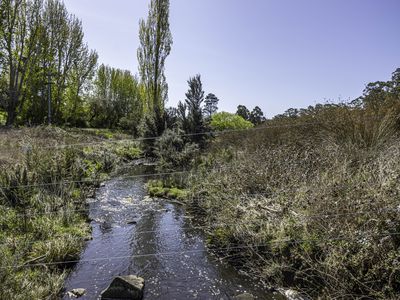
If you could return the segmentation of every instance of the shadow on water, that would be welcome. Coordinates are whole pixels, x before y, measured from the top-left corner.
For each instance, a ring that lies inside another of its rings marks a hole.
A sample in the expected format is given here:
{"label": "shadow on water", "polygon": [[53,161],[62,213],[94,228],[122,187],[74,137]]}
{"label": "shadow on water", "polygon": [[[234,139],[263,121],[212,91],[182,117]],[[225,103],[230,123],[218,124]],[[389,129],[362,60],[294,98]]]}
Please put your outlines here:
{"label": "shadow on water", "polygon": [[[206,252],[204,242],[200,232],[190,227],[181,208],[162,200],[152,200],[146,197],[145,184],[146,178],[123,178],[115,177],[98,190],[95,198],[89,200],[90,210],[90,216],[92,220],[93,240],[88,242],[85,249],[81,255],[81,260],[74,268],[65,283],[66,291],[76,288],[86,288],[86,295],[79,299],[98,299],[101,291],[105,289],[115,276],[132,274],[142,276],[145,280],[145,299],[231,299],[236,295],[246,292],[251,293],[259,299],[274,299],[263,288],[247,278],[241,275],[232,268],[221,263]],[[152,172],[151,168],[135,167],[135,171],[123,175],[132,175]],[[63,299],[69,299],[67,295]],[[156,254],[150,256],[146,254]]]}

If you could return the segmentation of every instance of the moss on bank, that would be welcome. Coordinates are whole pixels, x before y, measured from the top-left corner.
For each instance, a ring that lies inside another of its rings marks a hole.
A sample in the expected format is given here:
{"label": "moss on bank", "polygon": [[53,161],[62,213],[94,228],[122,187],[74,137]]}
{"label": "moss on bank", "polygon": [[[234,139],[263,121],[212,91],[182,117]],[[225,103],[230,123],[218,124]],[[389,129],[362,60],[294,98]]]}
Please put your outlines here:
{"label": "moss on bank", "polygon": [[149,195],[153,197],[157,197],[171,199],[184,200],[187,196],[187,190],[180,188],[177,187],[173,185],[169,185],[161,180],[149,180],[146,186],[149,194]]}

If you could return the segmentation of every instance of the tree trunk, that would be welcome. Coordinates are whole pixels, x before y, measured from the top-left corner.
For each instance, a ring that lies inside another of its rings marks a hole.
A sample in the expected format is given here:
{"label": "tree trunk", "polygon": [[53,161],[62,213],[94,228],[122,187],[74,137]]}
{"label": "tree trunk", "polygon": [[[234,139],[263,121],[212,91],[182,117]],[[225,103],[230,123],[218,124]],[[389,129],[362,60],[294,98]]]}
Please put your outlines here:
{"label": "tree trunk", "polygon": [[12,127],[14,124],[15,120],[16,110],[14,105],[13,105],[7,109],[7,115],[6,126],[8,127]]}

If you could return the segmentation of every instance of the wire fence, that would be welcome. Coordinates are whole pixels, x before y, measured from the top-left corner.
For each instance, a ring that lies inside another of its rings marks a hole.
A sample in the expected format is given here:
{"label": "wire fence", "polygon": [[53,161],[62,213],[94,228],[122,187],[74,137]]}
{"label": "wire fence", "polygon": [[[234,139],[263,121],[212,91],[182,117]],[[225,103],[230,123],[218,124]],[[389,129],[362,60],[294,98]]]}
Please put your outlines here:
{"label": "wire fence", "polygon": [[[72,264],[80,262],[83,263],[95,263],[104,261],[139,258],[162,257],[164,258],[168,256],[201,253],[209,250],[205,248],[203,249],[180,250],[161,252],[138,254],[126,256],[116,256],[102,257],[90,259],[70,260],[50,262],[27,263],[20,265],[11,265],[1,266],[0,269],[15,269]],[[224,252],[265,248],[275,244],[286,243],[293,244],[305,242],[354,241],[354,238],[339,236],[337,237],[318,239],[287,239],[275,240],[265,243],[248,245],[235,245],[214,248],[211,250]],[[312,215],[298,214],[299,218],[330,218],[346,216],[371,215],[375,215],[383,213],[399,212],[400,208],[388,209],[383,208],[377,211],[344,211],[340,213],[326,214],[316,214]],[[128,139],[123,140],[68,144],[38,147],[42,149],[61,149],[71,147],[84,147],[100,145],[111,143],[140,142],[148,140],[156,140],[161,137],[138,138]],[[187,137],[201,135],[220,135],[228,133],[247,132],[277,128],[306,126],[311,125],[316,125],[316,123],[304,123],[302,124],[297,124],[261,127],[239,130],[212,131],[200,133],[186,134],[181,134],[180,137]],[[98,210],[104,210],[104,208],[69,209],[64,207],[59,211],[52,211],[36,213],[26,213],[14,215],[25,222],[27,218],[32,218],[45,215],[62,214],[69,214],[83,212],[94,212]],[[0,189],[11,189],[41,187],[74,184],[79,184],[99,182],[99,179],[87,179],[83,180],[69,180],[47,183],[7,186],[0,186]],[[218,223],[209,225],[181,227],[182,230],[206,230],[220,227],[243,226],[249,226],[249,224],[241,224],[237,222],[231,223]],[[118,177],[118,179],[124,179],[145,178],[163,176],[167,176],[190,173],[190,171],[184,170],[178,171],[147,174],[142,174]],[[386,233],[376,233],[370,237],[376,238],[391,236],[399,236],[400,232],[388,232]],[[158,233],[160,230],[141,230],[132,232],[136,235],[139,234],[147,234]],[[243,197],[256,196],[265,196],[265,194],[244,194]],[[132,204],[128,207],[143,207],[142,203],[138,204]],[[175,231],[177,228],[164,228],[163,231]],[[24,245],[31,245],[39,241],[33,241]],[[87,238],[77,238],[77,240],[84,240]],[[362,237],[368,240],[369,236]],[[123,233],[121,236],[127,234]]]}
{"label": "wire fence", "polygon": [[[399,213],[400,209],[382,209],[378,211],[374,212],[368,211],[350,212],[346,212],[334,214],[319,214],[305,215],[297,216],[300,218],[310,219],[321,218],[331,218],[347,216],[356,216],[365,215],[377,217],[379,214],[390,213]],[[235,227],[233,228],[250,227],[254,225],[250,222],[245,222],[247,223],[239,222],[228,223],[222,222],[217,222],[217,223],[205,225],[191,225],[180,227],[179,228],[184,231],[198,230],[202,230],[204,231],[219,228]],[[160,233],[160,230],[135,230],[131,232],[136,236],[138,235],[147,234]],[[47,239],[42,240],[37,240],[29,242],[21,241],[21,245],[26,246],[30,246],[36,243],[41,242],[50,242],[55,240],[53,239]],[[163,227],[163,232],[172,232],[176,231],[176,225],[172,225],[167,227]],[[80,241],[87,241],[89,237],[76,237],[71,240]],[[132,223],[132,220],[127,220],[126,225],[135,225],[138,223],[136,221]],[[112,236],[117,237],[125,236],[128,234],[126,233],[117,234],[113,233]],[[11,243],[15,243],[15,239],[12,239]],[[6,245],[9,243],[1,243],[0,245]],[[264,224],[257,224],[261,226]]]}
{"label": "wire fence", "polygon": [[[41,212],[37,212],[21,213],[13,214],[12,217],[19,218],[29,218],[55,215],[59,214],[64,215],[76,213],[82,213],[102,211],[107,211],[107,207],[88,208],[76,209],[72,209],[68,206],[62,206],[55,210],[45,211]],[[394,208],[387,209],[383,208],[379,208],[375,211],[368,210],[360,211],[353,211],[358,208],[346,210],[341,210],[341,213],[327,214],[315,214],[309,215],[298,212],[296,213],[297,217],[302,218],[324,218],[341,216],[358,215],[374,213],[393,212],[400,212],[400,204],[398,207]],[[135,203],[131,203],[127,204],[126,208],[142,208],[145,204],[138,200],[136,200],[140,202]],[[264,197],[267,195],[260,193],[258,194],[241,194],[240,197]],[[233,204],[226,203],[226,205],[236,208]],[[172,199],[176,204],[180,202],[176,200]],[[6,216],[0,216],[0,220],[4,218]],[[152,197],[148,196],[151,198],[161,198],[159,197]],[[274,213],[281,213],[281,211],[277,211]],[[231,195],[233,198],[238,195]],[[186,203],[179,203],[184,205]]]}
{"label": "wire fence", "polygon": [[[63,185],[73,184],[77,184],[92,183],[100,182],[103,181],[99,178],[95,179],[72,180],[70,180],[59,181],[44,183],[31,184],[23,185],[18,185],[0,186],[0,189],[11,189],[24,188],[43,187]],[[181,174],[188,173],[191,171],[185,170],[178,170],[180,171],[164,172],[153,173],[147,174],[143,174],[124,176],[120,176],[117,178],[124,179],[143,178],[163,176]]]}
{"label": "wire fence", "polygon": [[[282,128],[290,128],[315,125],[319,125],[321,123],[313,122],[303,122],[305,123],[292,124],[270,125],[260,127],[256,127],[243,129],[239,129],[219,130],[221,131],[213,130],[204,132],[196,133],[186,133],[180,134],[177,136],[181,137],[208,136],[216,136],[223,135],[229,133],[242,133],[273,129]],[[157,140],[161,138],[161,136],[153,136],[151,137],[144,137],[138,138],[132,137],[131,139],[109,140],[100,141],[96,142],[78,143],[63,144],[57,145],[57,144],[50,146],[40,146],[36,145],[35,148],[44,149],[60,149],[72,147],[85,147],[101,145],[108,144],[116,144],[130,142],[141,142],[146,141]],[[22,150],[25,151],[33,146],[28,144],[21,147]]]}
{"label": "wire fence", "polygon": [[[113,260],[128,259],[150,257],[156,257],[176,255],[181,255],[208,251],[210,249],[204,248],[205,249],[186,250],[162,252],[139,254],[124,256],[113,256],[96,258],[90,259],[72,260],[38,263],[29,263],[17,266],[13,265],[1,266],[0,269],[5,269],[14,268],[12,269],[28,268],[46,266],[65,265],[74,264],[79,262],[83,263],[88,262],[95,262]],[[306,242],[322,242],[326,243],[328,241],[353,241],[353,238],[343,237],[335,237],[331,238],[324,238],[323,240],[319,238],[301,239],[283,239],[270,241],[267,243],[247,245],[237,245],[211,248],[212,251],[217,252],[222,252],[238,250],[264,248],[275,244],[279,244],[283,243],[288,244],[296,244]],[[389,236],[396,236],[400,235],[400,232],[393,232],[391,233],[380,233],[373,236],[375,238],[383,238]],[[370,237],[365,236],[361,238],[365,240]]]}

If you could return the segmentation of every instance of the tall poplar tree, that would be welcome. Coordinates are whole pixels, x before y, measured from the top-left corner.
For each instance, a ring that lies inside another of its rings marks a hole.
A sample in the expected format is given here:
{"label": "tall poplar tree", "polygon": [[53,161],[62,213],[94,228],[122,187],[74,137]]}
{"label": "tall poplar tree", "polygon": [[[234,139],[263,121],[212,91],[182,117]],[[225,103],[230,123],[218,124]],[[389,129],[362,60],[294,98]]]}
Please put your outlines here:
{"label": "tall poplar tree", "polygon": [[147,20],[141,20],[139,26],[140,26],[139,33],[140,45],[137,53],[139,65],[139,71],[142,83],[145,88],[145,107],[144,107],[146,118],[144,135],[149,136],[153,135],[156,136],[161,135],[164,129],[164,109],[167,99],[168,85],[167,85],[164,71],[166,58],[170,54],[172,42],[172,37],[169,26],[169,0],[151,0],[149,7],[149,12]]}
{"label": "tall poplar tree", "polygon": [[41,124],[48,120],[48,114],[55,124],[82,124],[85,118],[83,97],[85,87],[93,76],[97,61],[97,53],[90,50],[83,40],[83,30],[81,21],[67,11],[65,4],[60,0],[0,0],[0,110],[5,111],[7,115],[7,125],[22,124]]}
{"label": "tall poplar tree", "polygon": [[17,113],[26,98],[24,92],[24,84],[27,78],[29,68],[34,64],[37,57],[36,50],[38,46],[38,41],[40,29],[40,18],[41,0],[35,0],[30,1],[24,0],[2,0],[0,3],[0,14],[2,19],[0,29],[0,57],[2,61],[0,77],[7,76],[7,82],[6,99],[3,104],[7,113],[7,120],[6,124],[10,126],[14,124]]}

